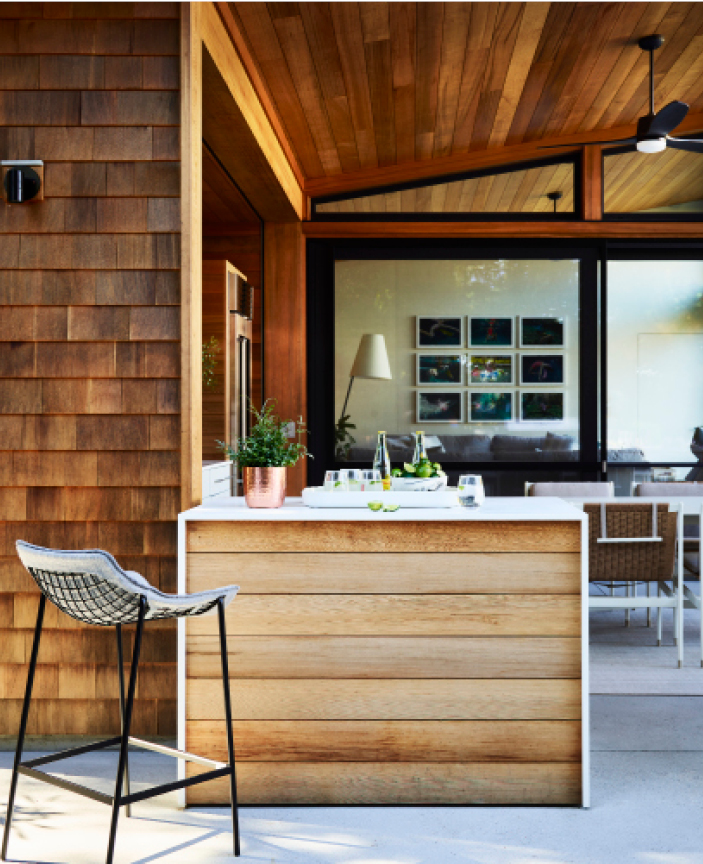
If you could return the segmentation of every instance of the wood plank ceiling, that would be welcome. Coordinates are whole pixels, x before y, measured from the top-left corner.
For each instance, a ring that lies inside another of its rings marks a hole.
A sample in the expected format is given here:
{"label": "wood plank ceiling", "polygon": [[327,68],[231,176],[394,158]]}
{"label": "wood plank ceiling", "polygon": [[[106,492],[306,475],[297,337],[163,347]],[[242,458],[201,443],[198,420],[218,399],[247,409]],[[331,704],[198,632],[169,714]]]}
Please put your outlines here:
{"label": "wood plank ceiling", "polygon": [[664,47],[656,53],[655,103],[658,108],[675,98],[689,103],[692,115],[703,110],[703,2],[573,3],[455,3],[239,2],[228,4],[267,89],[306,181],[352,176],[358,172],[526,144],[633,124],[648,108],[648,58],[637,46],[637,38],[656,31],[665,37]]}

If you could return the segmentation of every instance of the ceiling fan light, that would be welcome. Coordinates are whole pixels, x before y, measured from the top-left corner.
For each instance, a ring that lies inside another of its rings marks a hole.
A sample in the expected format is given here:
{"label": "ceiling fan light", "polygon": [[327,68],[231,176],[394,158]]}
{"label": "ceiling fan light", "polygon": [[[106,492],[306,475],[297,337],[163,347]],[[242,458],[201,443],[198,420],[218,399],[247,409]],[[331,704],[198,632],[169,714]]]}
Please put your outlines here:
{"label": "ceiling fan light", "polygon": [[656,138],[644,139],[637,141],[636,147],[639,152],[651,154],[654,153],[661,152],[666,149],[666,137]]}

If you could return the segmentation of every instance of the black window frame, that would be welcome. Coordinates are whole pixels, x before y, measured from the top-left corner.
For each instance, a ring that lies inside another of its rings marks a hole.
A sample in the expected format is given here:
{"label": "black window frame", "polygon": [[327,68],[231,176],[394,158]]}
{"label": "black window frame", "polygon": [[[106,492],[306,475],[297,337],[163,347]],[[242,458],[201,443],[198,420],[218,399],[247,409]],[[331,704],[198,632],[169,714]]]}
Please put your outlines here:
{"label": "black window frame", "polygon": [[334,339],[335,260],[360,260],[463,260],[491,257],[540,259],[552,256],[579,259],[579,460],[574,462],[453,462],[446,465],[451,471],[506,472],[579,472],[583,480],[598,480],[601,475],[598,416],[598,401],[600,394],[597,375],[598,351],[599,282],[598,273],[601,242],[592,240],[442,239],[417,238],[409,239],[353,238],[325,239],[309,238],[307,242],[307,295],[308,409],[309,449],[314,458],[308,463],[308,483],[321,486],[326,468],[368,468],[366,463],[336,460],[334,447],[335,407],[334,378]]}
{"label": "black window frame", "polygon": [[[406,221],[410,222],[489,221],[519,222],[530,221],[579,221],[582,217],[582,160],[579,154],[568,154],[529,161],[509,163],[503,165],[399,183],[392,185],[371,187],[361,190],[311,198],[310,220],[320,222],[371,222]],[[573,169],[573,195],[574,203],[573,212],[537,213],[482,212],[478,213],[426,213],[322,213],[317,210],[319,205],[368,197],[373,195],[425,188],[451,182],[455,182],[563,164],[571,164]]]}

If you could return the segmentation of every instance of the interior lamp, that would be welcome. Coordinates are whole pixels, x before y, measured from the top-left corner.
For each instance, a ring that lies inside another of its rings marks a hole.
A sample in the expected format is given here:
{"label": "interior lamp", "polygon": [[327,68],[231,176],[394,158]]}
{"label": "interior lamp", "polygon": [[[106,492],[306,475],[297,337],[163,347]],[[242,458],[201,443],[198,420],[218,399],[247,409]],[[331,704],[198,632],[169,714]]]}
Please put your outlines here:
{"label": "interior lamp", "polygon": [[650,154],[664,151],[666,148],[666,137],[660,137],[658,138],[652,138],[637,140],[636,147],[639,152]]}
{"label": "interior lamp", "polygon": [[383,334],[364,334],[361,338],[357,352],[350,373],[350,380],[343,408],[340,416],[344,418],[352,387],[355,378],[378,379],[392,379],[391,371]]}

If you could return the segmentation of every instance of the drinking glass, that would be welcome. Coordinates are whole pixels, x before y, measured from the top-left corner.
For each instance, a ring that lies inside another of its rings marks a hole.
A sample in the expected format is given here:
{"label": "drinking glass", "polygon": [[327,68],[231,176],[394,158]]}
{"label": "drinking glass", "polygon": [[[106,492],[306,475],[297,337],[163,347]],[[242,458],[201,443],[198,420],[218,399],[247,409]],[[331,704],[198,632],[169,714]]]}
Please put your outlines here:
{"label": "drinking glass", "polygon": [[348,491],[363,491],[362,470],[360,469],[348,469],[346,470],[348,481]]}
{"label": "drinking glass", "polygon": [[360,470],[362,487],[362,491],[371,491],[378,492],[383,491],[383,482],[380,470],[370,469]]}
{"label": "drinking glass", "polygon": [[348,476],[348,470],[329,470],[325,472],[324,491],[343,492],[347,492],[349,489]]}
{"label": "drinking glass", "polygon": [[481,475],[460,475],[458,486],[459,501],[462,506],[470,508],[478,507],[485,501],[485,494]]}

